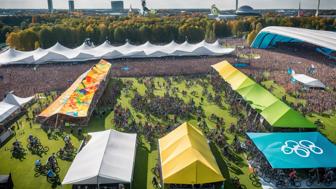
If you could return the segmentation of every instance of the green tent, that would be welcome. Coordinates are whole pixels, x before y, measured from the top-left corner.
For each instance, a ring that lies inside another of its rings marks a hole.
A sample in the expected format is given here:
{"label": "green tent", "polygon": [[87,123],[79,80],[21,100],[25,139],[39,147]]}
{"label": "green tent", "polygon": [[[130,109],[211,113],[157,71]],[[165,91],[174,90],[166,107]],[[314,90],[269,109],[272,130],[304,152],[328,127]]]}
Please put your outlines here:
{"label": "green tent", "polygon": [[248,89],[244,90],[243,98],[247,101],[250,102],[252,108],[256,109],[257,110],[263,110],[278,100],[276,97],[271,94],[271,93],[261,86],[257,84],[253,85],[249,86],[251,87],[245,87]]}
{"label": "green tent", "polygon": [[280,100],[278,100],[262,111],[261,114],[270,125],[274,127],[289,128],[315,128],[317,127],[298,112],[294,110]]}
{"label": "green tent", "polygon": [[243,97],[243,98],[255,87],[259,85],[256,83],[243,87],[240,87],[235,91]]}
{"label": "green tent", "polygon": [[233,90],[237,90],[245,88],[250,86],[256,84],[255,81],[254,81],[251,79],[247,77],[241,84],[240,82],[240,85],[235,88],[233,88]]}

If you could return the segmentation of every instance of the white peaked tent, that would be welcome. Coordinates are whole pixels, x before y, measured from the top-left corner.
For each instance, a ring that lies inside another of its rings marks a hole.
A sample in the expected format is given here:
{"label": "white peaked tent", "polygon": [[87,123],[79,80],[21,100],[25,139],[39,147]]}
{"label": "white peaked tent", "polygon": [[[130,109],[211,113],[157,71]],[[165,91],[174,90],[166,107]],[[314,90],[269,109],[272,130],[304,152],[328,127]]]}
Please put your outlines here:
{"label": "white peaked tent", "polygon": [[76,48],[72,49],[72,53],[70,57],[67,57],[73,61],[77,61],[90,60],[95,59],[94,55],[90,54],[89,52],[93,49],[92,47],[88,45],[84,42],[83,44]]}
{"label": "white peaked tent", "polygon": [[293,74],[292,77],[299,82],[305,86],[309,87],[310,88],[325,88],[326,86],[320,81],[316,79],[311,77],[304,74]]}
{"label": "white peaked tent", "polygon": [[7,103],[3,101],[1,102],[0,103],[0,123],[7,119],[10,116],[21,107],[11,104]]}
{"label": "white peaked tent", "polygon": [[84,43],[79,47],[72,49],[65,47],[59,43],[56,44],[48,49],[41,49],[39,48],[33,51],[26,52],[10,49],[0,54],[0,64],[14,64],[18,63],[23,64],[42,64],[50,62],[59,62],[84,61],[103,58],[106,59],[129,58],[165,57],[166,56],[213,56],[224,55],[232,53],[235,49],[231,48],[224,48],[220,46],[218,41],[212,44],[204,41],[195,44],[191,44],[187,42],[180,44],[174,42],[164,45],[155,45],[149,42],[149,41],[141,45],[132,45],[127,42],[123,45],[119,46],[112,46],[107,40],[102,44],[93,48]]}
{"label": "white peaked tent", "polygon": [[91,137],[89,141],[77,155],[71,165],[62,183],[63,184],[72,184],[95,185],[103,184],[124,183],[131,183],[132,181],[136,149],[136,141],[137,135],[124,133],[113,130],[107,130],[105,131],[90,133]]}
{"label": "white peaked tent", "polygon": [[30,63],[30,62],[34,61],[33,56],[29,54],[24,52],[15,50],[15,49],[10,48],[1,54],[0,55],[0,65],[3,64],[8,64],[6,63],[11,62],[13,64],[19,63],[22,64]]}
{"label": "white peaked tent", "polygon": [[10,104],[23,107],[26,104],[30,102],[34,99],[34,96],[29,97],[25,98],[22,98],[15,95],[11,93],[8,93],[3,101],[9,104]]}
{"label": "white peaked tent", "polygon": [[3,101],[0,102],[0,122],[2,122],[12,115],[12,114],[18,110],[26,104],[30,102],[35,97],[31,96],[33,97],[22,98],[15,95],[11,93],[8,93]]}

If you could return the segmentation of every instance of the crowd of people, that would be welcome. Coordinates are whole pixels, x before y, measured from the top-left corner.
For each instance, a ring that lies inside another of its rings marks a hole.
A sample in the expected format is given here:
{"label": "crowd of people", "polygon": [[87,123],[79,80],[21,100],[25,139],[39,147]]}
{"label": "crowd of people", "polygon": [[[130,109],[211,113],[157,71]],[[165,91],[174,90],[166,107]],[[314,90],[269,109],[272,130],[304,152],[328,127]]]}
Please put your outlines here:
{"label": "crowd of people", "polygon": [[[251,59],[251,66],[241,70],[251,76],[258,81],[266,80],[273,80],[280,85],[290,94],[295,94],[298,98],[307,100],[304,112],[311,112],[322,113],[330,111],[335,111],[336,103],[336,61],[328,58],[325,56],[317,52],[313,46],[307,44],[298,44],[280,44],[276,47],[271,49],[253,49],[252,52],[261,56],[259,59]],[[305,74],[319,80],[327,86],[327,90],[311,89],[304,88],[301,84],[291,82],[291,75],[287,73],[288,69],[294,70],[296,74]],[[311,67],[314,67],[314,72],[309,71]],[[251,49],[247,48],[245,52],[251,52]],[[270,74],[265,77],[266,73]]]}

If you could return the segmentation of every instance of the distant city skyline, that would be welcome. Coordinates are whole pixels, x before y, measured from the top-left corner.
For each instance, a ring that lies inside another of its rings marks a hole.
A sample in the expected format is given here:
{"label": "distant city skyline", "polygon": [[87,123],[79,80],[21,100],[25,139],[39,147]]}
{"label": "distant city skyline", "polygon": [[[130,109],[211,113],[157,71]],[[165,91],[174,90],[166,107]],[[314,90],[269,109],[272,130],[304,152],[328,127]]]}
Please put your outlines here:
{"label": "distant city skyline", "polygon": [[[147,0],[147,7],[154,9],[176,9],[199,8],[210,8],[211,4],[216,4],[218,8],[222,10],[235,9],[235,0]],[[239,0],[239,6],[245,5],[249,5],[257,9],[294,9],[298,8],[299,0]],[[47,0],[0,0],[0,8],[13,9],[48,9]],[[111,7],[110,0],[75,0],[75,7],[79,9],[110,9]],[[336,0],[321,0],[320,9],[336,9]],[[317,0],[302,0],[301,7],[303,9],[315,9],[317,6]],[[53,9],[68,9],[68,0],[53,0]],[[131,4],[133,8],[141,8],[141,0],[124,0],[124,5],[127,9]]]}

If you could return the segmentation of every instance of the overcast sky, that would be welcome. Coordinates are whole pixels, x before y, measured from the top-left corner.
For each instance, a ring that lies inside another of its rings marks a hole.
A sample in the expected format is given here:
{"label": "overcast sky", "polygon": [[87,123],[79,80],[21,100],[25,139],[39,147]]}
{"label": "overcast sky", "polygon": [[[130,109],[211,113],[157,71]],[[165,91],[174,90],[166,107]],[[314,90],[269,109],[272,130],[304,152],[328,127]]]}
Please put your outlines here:
{"label": "overcast sky", "polygon": [[[210,8],[211,5],[215,3],[220,9],[234,9],[235,5],[235,0],[147,0],[147,6],[154,9],[163,8]],[[300,0],[239,0],[239,6],[244,5],[249,5],[253,7],[258,9],[265,8],[281,9],[292,8],[297,8]],[[47,0],[0,0],[0,8],[47,8]],[[80,9],[89,8],[110,8],[110,0],[75,0],[75,7]],[[336,0],[321,0],[320,9],[336,9]],[[301,8],[306,9],[315,9],[317,5],[317,0],[301,0],[302,2]],[[54,8],[57,9],[63,9],[68,8],[67,0],[53,0]],[[131,4],[133,8],[139,8],[141,4],[140,0],[124,0],[124,5],[127,9]]]}

